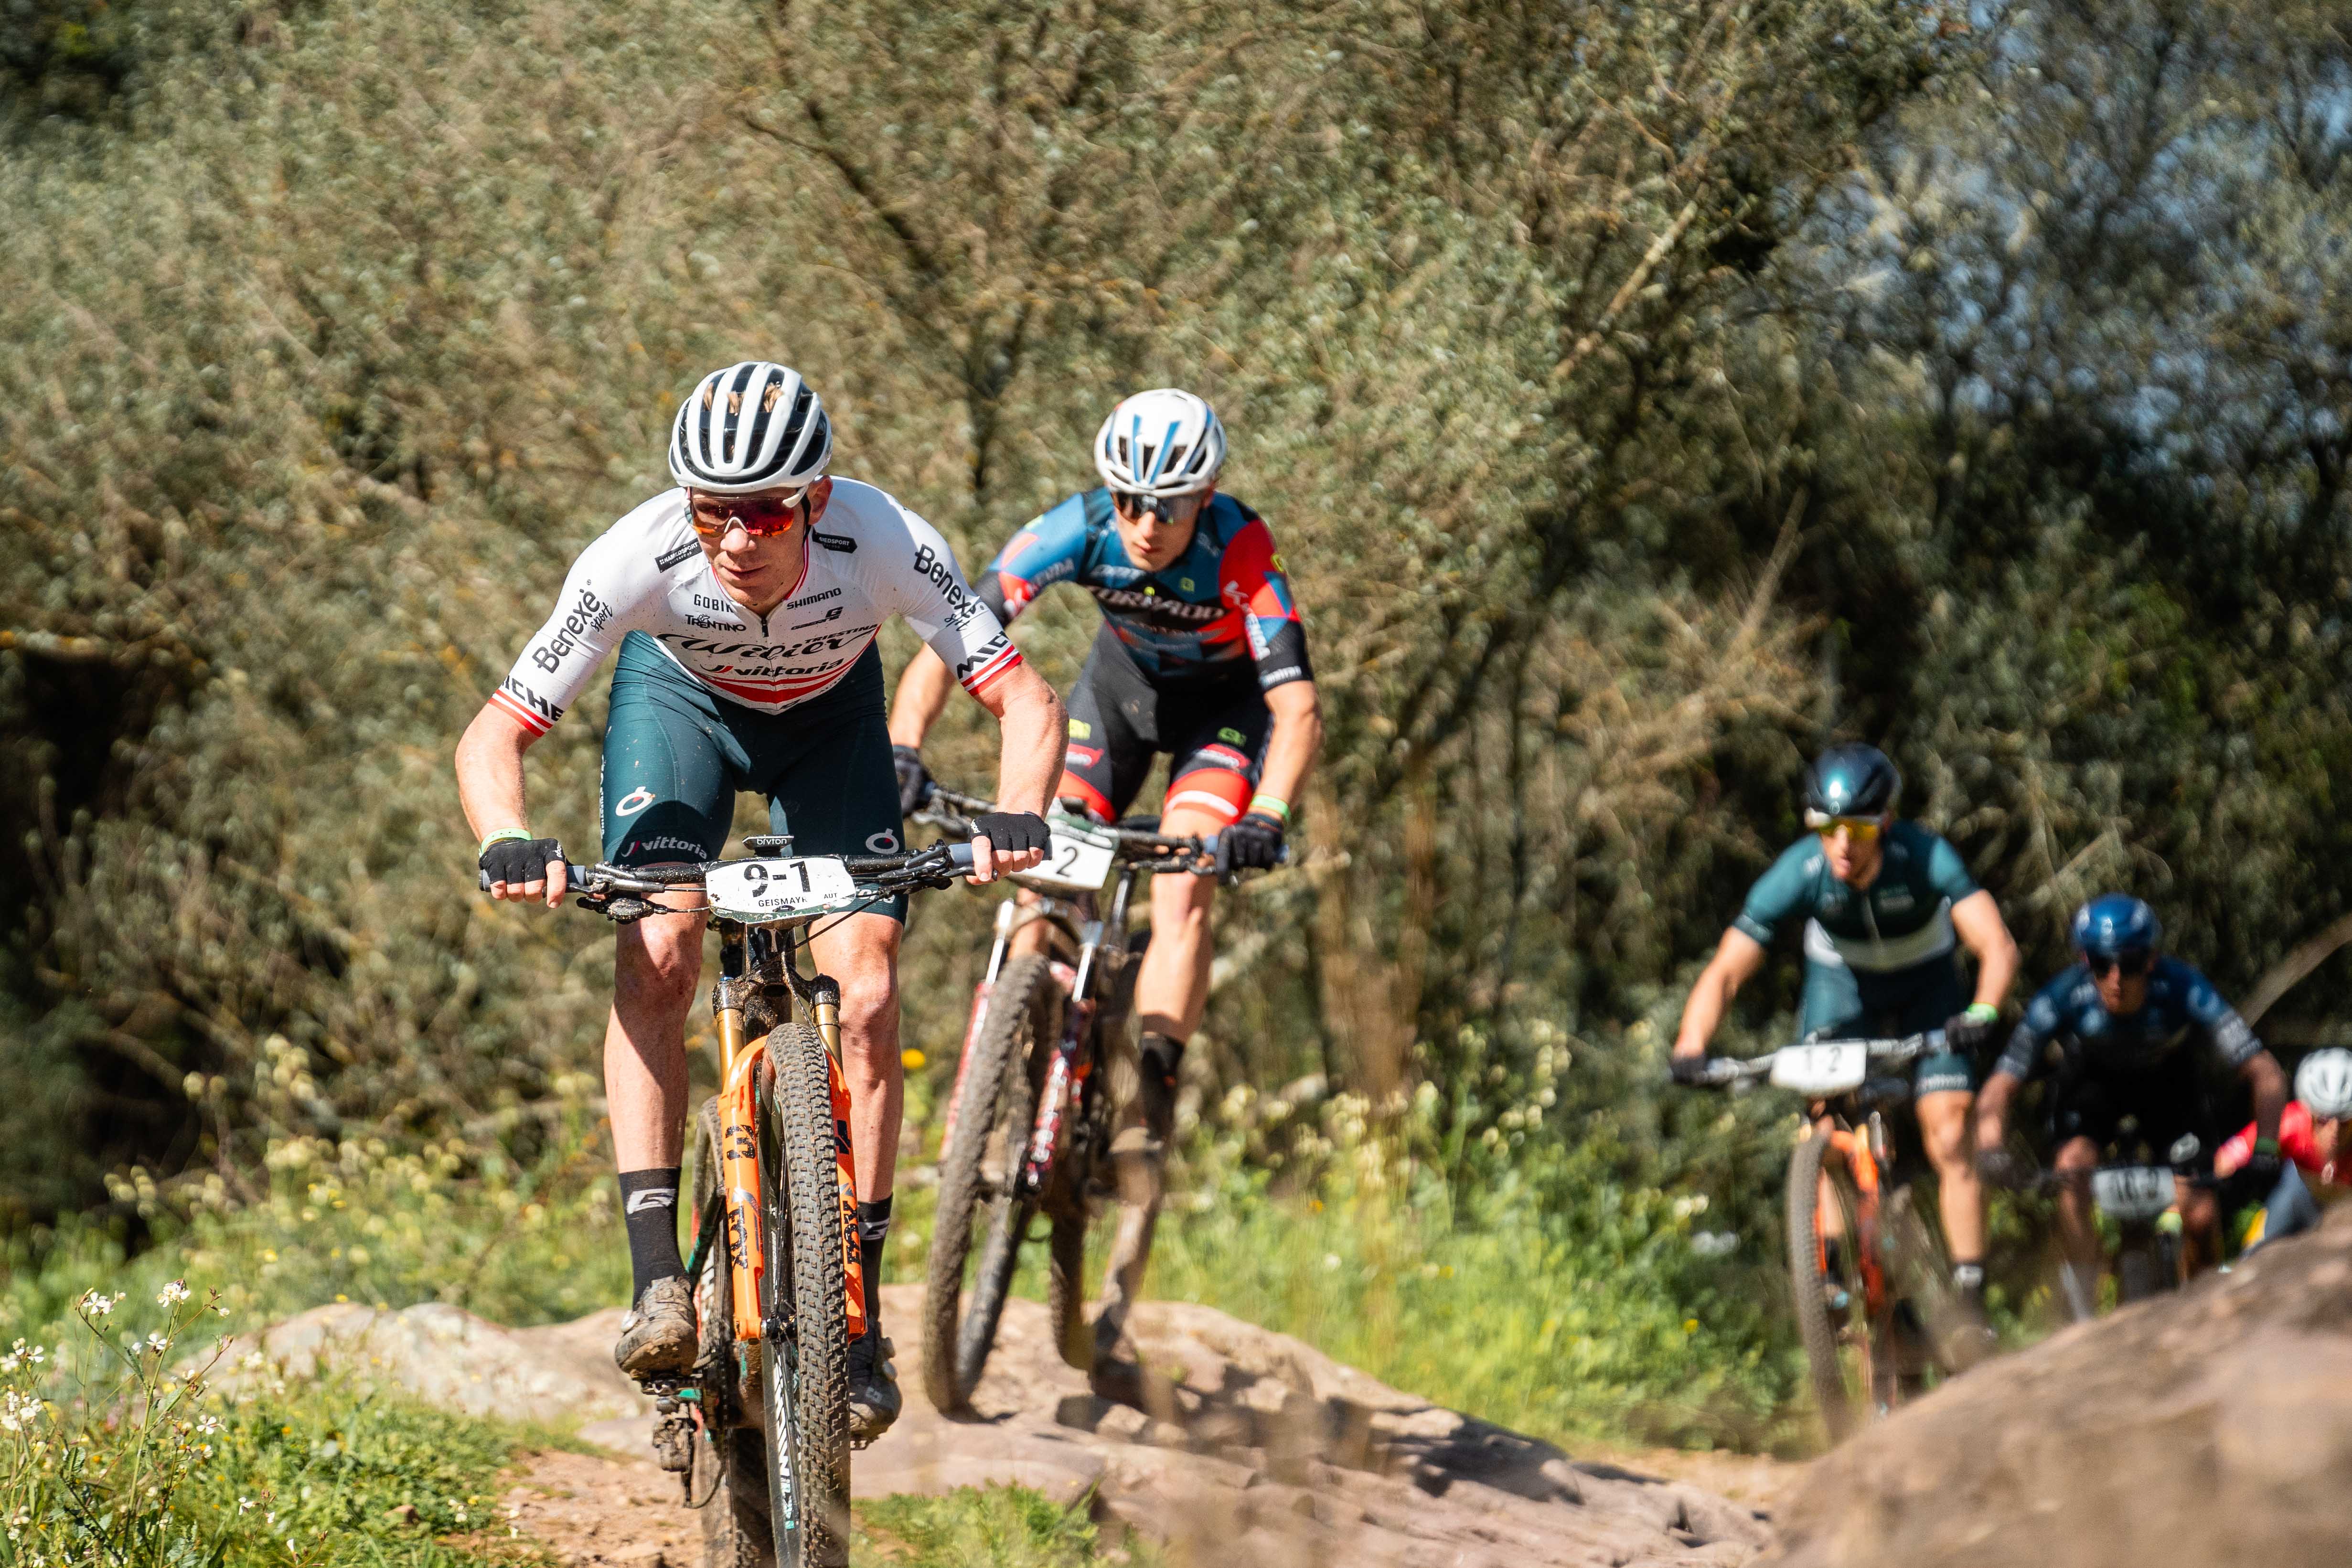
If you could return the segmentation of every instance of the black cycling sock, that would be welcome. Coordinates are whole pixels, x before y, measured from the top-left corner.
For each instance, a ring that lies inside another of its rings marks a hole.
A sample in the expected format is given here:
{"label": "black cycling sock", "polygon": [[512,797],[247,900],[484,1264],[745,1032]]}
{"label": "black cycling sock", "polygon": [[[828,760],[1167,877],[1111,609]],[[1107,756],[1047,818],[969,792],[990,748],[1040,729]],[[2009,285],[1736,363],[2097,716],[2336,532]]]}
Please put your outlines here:
{"label": "black cycling sock", "polygon": [[1154,1136],[1165,1141],[1172,1135],[1175,1100],[1185,1042],[1155,1031],[1145,1031],[1140,1038],[1139,1054],[1140,1103],[1145,1124]]}
{"label": "black cycling sock", "polygon": [[891,1221],[894,1194],[871,1202],[861,1201],[856,1204],[856,1220],[863,1279],[867,1337],[879,1339],[884,1257]]}
{"label": "black cycling sock", "polygon": [[634,1277],[632,1304],[656,1281],[685,1274],[677,1235],[677,1211],[680,1167],[669,1166],[619,1173],[618,1182],[623,1202]]}

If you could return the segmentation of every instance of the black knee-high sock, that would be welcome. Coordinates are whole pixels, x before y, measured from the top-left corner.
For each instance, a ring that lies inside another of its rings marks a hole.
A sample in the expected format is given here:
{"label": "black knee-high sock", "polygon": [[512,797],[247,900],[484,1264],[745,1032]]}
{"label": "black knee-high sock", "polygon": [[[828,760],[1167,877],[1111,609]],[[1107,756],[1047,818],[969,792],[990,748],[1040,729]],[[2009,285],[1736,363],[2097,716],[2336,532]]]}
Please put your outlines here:
{"label": "black knee-high sock", "polygon": [[856,1206],[868,1337],[880,1338],[880,1318],[883,1264],[887,1240],[891,1223],[894,1194],[871,1202],[861,1201]]}
{"label": "black knee-high sock", "polygon": [[633,1270],[633,1306],[650,1284],[685,1273],[677,1235],[677,1210],[680,1167],[669,1166],[619,1173],[619,1189],[622,1195]]}

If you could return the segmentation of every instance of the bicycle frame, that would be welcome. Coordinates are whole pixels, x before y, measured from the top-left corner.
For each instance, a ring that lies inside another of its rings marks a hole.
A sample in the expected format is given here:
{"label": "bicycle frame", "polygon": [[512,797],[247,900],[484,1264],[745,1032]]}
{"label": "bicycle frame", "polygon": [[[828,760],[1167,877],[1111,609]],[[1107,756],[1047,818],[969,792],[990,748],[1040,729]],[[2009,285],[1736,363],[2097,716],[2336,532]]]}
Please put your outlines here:
{"label": "bicycle frame", "polygon": [[952,1142],[956,1114],[975,1043],[985,1022],[990,998],[1018,930],[1043,921],[1075,951],[1076,963],[1054,956],[1048,963],[1070,1003],[1039,1094],[1019,1182],[1020,1197],[1033,1198],[1044,1193],[1061,1146],[1069,1105],[1082,1102],[1095,1070],[1094,1052],[1087,1049],[1100,1003],[1093,992],[1106,935],[1126,936],[1134,884],[1150,867],[1138,861],[1121,861],[1108,918],[1092,918],[1076,900],[1041,894],[1032,904],[1008,898],[998,905],[989,965],[978,985],[943,1124],[941,1148]]}
{"label": "bicycle frame", "polygon": [[[1828,1134],[1831,1153],[1843,1161],[1853,1180],[1857,1197],[1857,1211],[1854,1219],[1858,1234],[1850,1239],[1864,1281],[1866,1315],[1874,1322],[1891,1304],[1877,1237],[1881,1187],[1879,1161],[1874,1153],[1868,1131],[1834,1124]],[[1827,1274],[1826,1244],[1822,1245],[1823,1272]]]}

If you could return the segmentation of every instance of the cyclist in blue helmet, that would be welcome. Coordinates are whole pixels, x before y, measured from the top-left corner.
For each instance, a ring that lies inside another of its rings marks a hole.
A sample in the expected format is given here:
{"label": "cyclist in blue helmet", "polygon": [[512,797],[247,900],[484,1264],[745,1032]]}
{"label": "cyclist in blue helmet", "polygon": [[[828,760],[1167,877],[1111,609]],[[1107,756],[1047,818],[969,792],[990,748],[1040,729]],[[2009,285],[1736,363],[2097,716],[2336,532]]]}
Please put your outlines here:
{"label": "cyclist in blue helmet", "polygon": [[[1674,1050],[1676,1076],[1694,1079],[1734,993],[1764,967],[1769,943],[1787,921],[1801,915],[1806,970],[1799,1028],[1806,1035],[1879,1032],[1896,1036],[1943,1027],[1949,1050],[1921,1061],[1915,1076],[1915,1103],[1926,1152],[1937,1173],[1941,1212],[1957,1287],[1972,1306],[1981,1306],[1985,1236],[1981,1188],[1968,1136],[1977,1054],[1994,1043],[2000,1009],[2019,968],[2019,953],[1991,894],[1976,884],[1956,849],[1927,827],[1895,816],[1902,779],[1889,758],[1872,746],[1847,743],[1822,753],[1807,773],[1804,821],[1812,832],[1787,850],[1758,881],[1689,995]],[[1958,958],[1962,946],[1978,960],[1972,1000]]]}
{"label": "cyclist in blue helmet", "polygon": [[[2020,1086],[2055,1069],[2049,1111],[2060,1186],[2057,1214],[2065,1259],[2061,1285],[2076,1317],[2090,1316],[2102,1260],[2088,1193],[2088,1178],[2126,1117],[2160,1159],[2185,1133],[2216,1149],[2233,1121],[2210,1093],[2189,1040],[2200,1041],[2206,1058],[2245,1083],[2252,1095],[2255,1127],[2252,1154],[2231,1181],[2249,1198],[2267,1197],[2281,1176],[2280,1117],[2289,1094],[2286,1075],[2242,1019],[2200,971],[2161,952],[2162,925],[2151,907],[2137,897],[2110,892],[2079,908],[2071,927],[2078,960],[2033,997],[1978,1100],[1978,1145],[1984,1175],[1999,1183],[2019,1176],[2004,1144],[2009,1112]],[[2218,1260],[2218,1207],[2211,1192],[2182,1188],[2183,1272],[2192,1274]]]}

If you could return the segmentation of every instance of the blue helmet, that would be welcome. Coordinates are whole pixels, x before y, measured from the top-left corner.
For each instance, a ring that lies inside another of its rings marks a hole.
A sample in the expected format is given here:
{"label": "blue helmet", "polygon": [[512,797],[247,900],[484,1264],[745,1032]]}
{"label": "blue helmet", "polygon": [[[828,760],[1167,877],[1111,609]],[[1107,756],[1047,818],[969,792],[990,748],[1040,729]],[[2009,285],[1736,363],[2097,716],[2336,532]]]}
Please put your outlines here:
{"label": "blue helmet", "polygon": [[1901,777],[1889,758],[1874,747],[1851,742],[1834,747],[1822,753],[1807,770],[1804,804],[1810,818],[1882,816],[1892,812],[1901,787]]}
{"label": "blue helmet", "polygon": [[2162,936],[2161,923],[2147,902],[2122,893],[2108,893],[2093,899],[2077,910],[2071,924],[2074,946],[2088,956],[2112,958],[2153,953]]}

